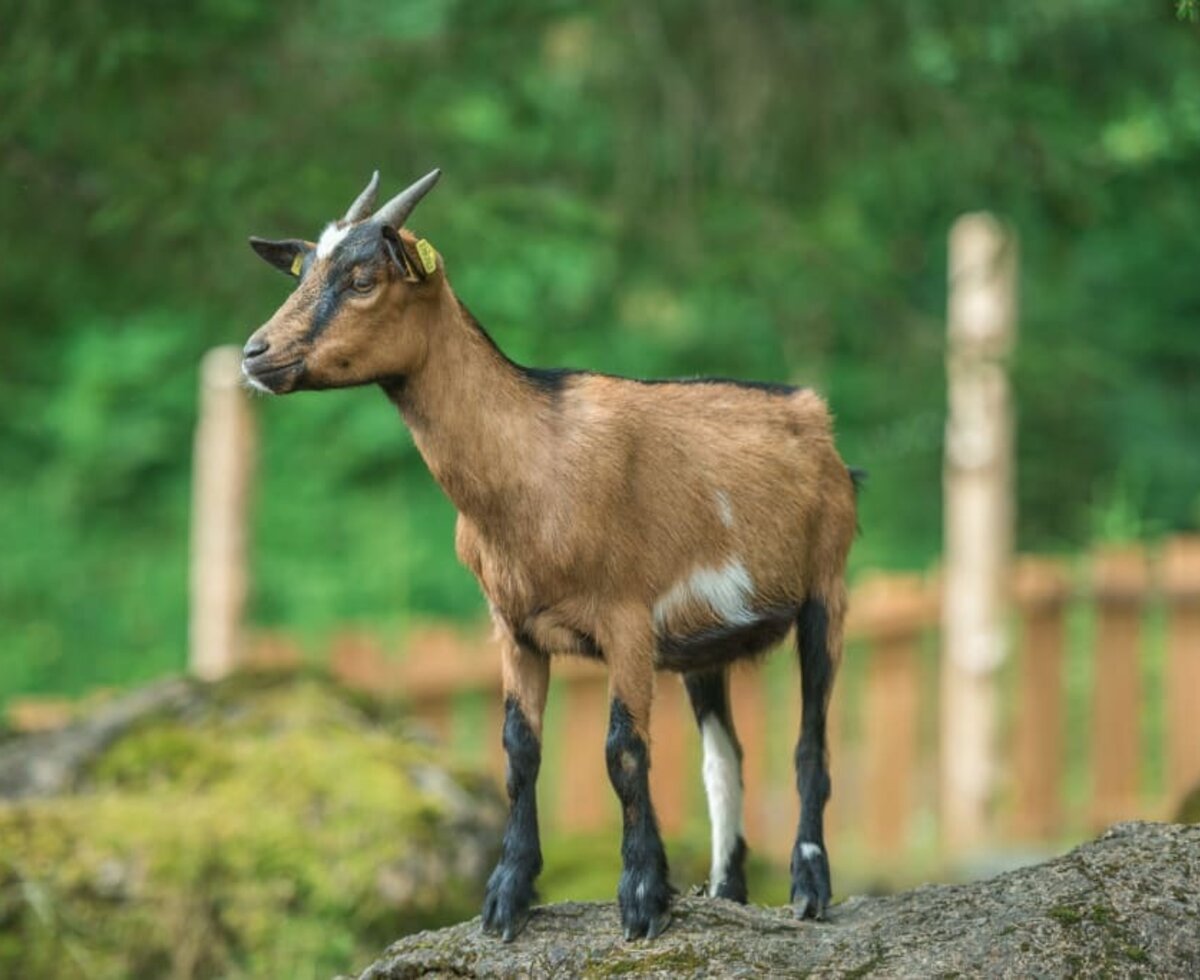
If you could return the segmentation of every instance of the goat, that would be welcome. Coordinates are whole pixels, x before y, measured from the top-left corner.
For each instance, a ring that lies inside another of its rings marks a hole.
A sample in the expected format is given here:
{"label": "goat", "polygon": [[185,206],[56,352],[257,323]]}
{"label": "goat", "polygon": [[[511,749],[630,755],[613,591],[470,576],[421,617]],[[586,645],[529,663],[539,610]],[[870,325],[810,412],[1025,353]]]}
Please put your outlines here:
{"label": "goat", "polygon": [[802,716],[794,763],[801,809],[791,864],[791,901],[795,917],[823,918],[832,895],[822,816],[830,791],[826,738],[826,709],[842,649],[846,561],[856,527],[855,477],[834,449],[829,413],[821,397],[806,389],[712,378],[642,381],[584,371],[528,369],[509,360],[454,295],[438,252],[403,227],[412,210],[439,178],[436,169],[375,211],[378,171],[341,220],[328,225],[316,241],[250,239],[257,254],[295,280],[294,292],[244,346],[243,374],[252,386],[273,393],[377,384],[398,408],[431,472],[457,509],[456,552],[483,587],[501,650],[509,815],[499,861],[486,886],[482,925],[508,942],[525,926],[542,862],[535,795],[551,654],[569,653],[604,661],[610,676],[610,720],[605,749],[608,772],[624,816],[618,901],[625,938],[654,938],[668,925],[673,889],[648,787],[650,715],[656,669],[680,672],[699,727],[712,836],[709,895],[747,902],[740,749],[729,707],[729,672],[733,662],[765,653],[795,627],[801,668]]}

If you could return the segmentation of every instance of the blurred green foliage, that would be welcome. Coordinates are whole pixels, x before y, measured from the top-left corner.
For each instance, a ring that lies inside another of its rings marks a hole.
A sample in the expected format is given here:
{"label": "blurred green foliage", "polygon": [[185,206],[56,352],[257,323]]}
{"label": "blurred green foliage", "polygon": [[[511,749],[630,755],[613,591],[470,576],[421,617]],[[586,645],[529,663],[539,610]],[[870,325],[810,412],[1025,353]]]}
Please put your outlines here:
{"label": "blurred green foliage", "polygon": [[[1068,549],[1099,535],[1144,535],[1197,524],[1200,480],[1200,286],[1195,249],[1200,177],[1200,29],[1165,3],[1116,0],[747,3],[412,0],[383,5],[354,0],[204,0],[195,4],[9,0],[0,5],[1,292],[5,338],[0,361],[0,694],[141,679],[183,662],[187,499],[197,360],[210,344],[242,341],[282,301],[285,281],[252,257],[245,235],[313,237],[380,166],[392,191],[437,164],[446,177],[415,218],[443,254],[459,294],[515,359],[643,375],[711,373],[813,384],[831,398],[846,459],[871,470],[856,565],[922,566],[939,553],[946,229],[960,211],[991,208],[1021,234],[1022,308],[1018,361],[1020,542],[1025,548]],[[348,620],[400,628],[408,616],[475,615],[477,589],[451,556],[452,515],[390,407],[377,392],[349,391],[260,402],[263,441],[255,536],[254,619],[318,634]]]}

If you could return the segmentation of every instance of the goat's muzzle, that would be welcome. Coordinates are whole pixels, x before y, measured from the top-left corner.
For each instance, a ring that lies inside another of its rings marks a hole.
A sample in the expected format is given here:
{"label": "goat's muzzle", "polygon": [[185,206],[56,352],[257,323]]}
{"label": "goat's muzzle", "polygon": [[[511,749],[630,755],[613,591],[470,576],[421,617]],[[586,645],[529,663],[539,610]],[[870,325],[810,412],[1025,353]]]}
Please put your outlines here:
{"label": "goat's muzzle", "polygon": [[248,383],[259,390],[275,394],[282,394],[293,390],[304,369],[303,358],[290,357],[285,353],[273,352],[268,343],[253,336],[243,349],[242,372]]}

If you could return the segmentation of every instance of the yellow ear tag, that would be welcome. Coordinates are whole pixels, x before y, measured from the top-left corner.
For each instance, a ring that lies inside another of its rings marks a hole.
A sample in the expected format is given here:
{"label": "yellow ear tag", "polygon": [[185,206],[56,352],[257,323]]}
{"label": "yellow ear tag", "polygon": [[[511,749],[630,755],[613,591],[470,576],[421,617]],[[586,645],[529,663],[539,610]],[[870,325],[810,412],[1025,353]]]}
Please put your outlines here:
{"label": "yellow ear tag", "polygon": [[303,264],[303,253],[297,253],[294,257],[293,261],[291,265],[290,272],[293,276],[298,276]]}
{"label": "yellow ear tag", "polygon": [[436,270],[437,264],[437,254],[433,246],[425,239],[420,239],[416,244],[416,248],[426,274],[431,274]]}

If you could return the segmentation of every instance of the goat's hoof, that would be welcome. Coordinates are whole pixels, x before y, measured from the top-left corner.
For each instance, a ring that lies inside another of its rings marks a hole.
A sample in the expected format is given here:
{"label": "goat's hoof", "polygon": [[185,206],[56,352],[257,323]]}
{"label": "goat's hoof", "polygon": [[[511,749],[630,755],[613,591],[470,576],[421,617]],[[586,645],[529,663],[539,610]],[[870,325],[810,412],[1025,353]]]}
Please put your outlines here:
{"label": "goat's hoof", "polygon": [[627,926],[624,935],[626,942],[641,938],[651,941],[667,930],[672,918],[669,910],[664,912],[647,925],[644,932],[637,932],[635,926]]}
{"label": "goat's hoof", "polygon": [[510,922],[505,926],[501,935],[502,941],[506,943],[512,942],[516,937],[523,930],[529,919],[530,913],[527,908],[519,917]]}
{"label": "goat's hoof", "polygon": [[491,903],[490,899],[485,901],[482,917],[482,930],[486,934],[499,936],[504,943],[512,942],[521,932],[529,921],[530,911],[528,907],[520,908],[505,908],[499,903]]}
{"label": "goat's hoof", "polygon": [[641,938],[652,939],[661,934],[671,922],[670,905],[673,890],[665,878],[651,874],[631,874],[627,872],[622,875],[618,893],[624,937],[627,941]]}
{"label": "goat's hoof", "polygon": [[501,865],[496,868],[488,882],[481,917],[483,931],[488,934],[499,935],[504,942],[511,942],[524,928],[530,918],[530,906],[535,896],[531,882]]}
{"label": "goat's hoof", "polygon": [[801,920],[805,919],[824,920],[831,900],[831,889],[828,859],[823,849],[813,844],[798,844],[792,860],[792,882],[790,899],[794,917]]}
{"label": "goat's hoof", "polygon": [[744,905],[748,903],[748,890],[744,879],[740,875],[723,880],[716,890],[715,897],[726,899]]}
{"label": "goat's hoof", "polygon": [[648,940],[653,940],[667,929],[671,921],[671,914],[669,910],[664,912],[648,924],[643,932],[637,931],[637,927],[632,925],[626,926],[624,935],[626,942],[641,938]]}

